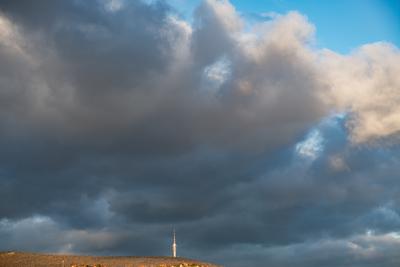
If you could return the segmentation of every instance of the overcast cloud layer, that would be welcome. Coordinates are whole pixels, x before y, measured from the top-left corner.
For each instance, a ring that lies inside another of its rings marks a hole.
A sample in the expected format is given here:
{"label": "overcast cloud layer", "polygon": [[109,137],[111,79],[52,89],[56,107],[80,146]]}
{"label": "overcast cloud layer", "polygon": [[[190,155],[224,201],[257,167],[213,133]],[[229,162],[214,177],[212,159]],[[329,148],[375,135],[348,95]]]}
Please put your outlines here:
{"label": "overcast cloud layer", "polygon": [[195,11],[193,23],[185,22],[167,3],[155,1],[70,1],[52,0],[26,1],[0,0],[0,250],[18,250],[98,254],[103,255],[169,255],[171,227],[177,228],[179,255],[207,260],[233,267],[270,266],[373,266],[392,267],[400,265],[400,145],[400,50],[389,42],[366,44],[347,55],[314,47],[315,27],[304,15],[294,11],[251,24],[247,23],[228,1],[205,0]]}

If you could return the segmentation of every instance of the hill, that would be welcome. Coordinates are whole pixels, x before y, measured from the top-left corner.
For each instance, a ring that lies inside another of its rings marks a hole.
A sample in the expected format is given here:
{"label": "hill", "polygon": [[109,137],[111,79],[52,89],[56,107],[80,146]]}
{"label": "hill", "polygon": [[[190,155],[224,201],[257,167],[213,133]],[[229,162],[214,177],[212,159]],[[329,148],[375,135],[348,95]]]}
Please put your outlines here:
{"label": "hill", "polygon": [[0,267],[81,267],[222,267],[220,266],[195,260],[177,257],[178,258],[166,257],[151,257],[121,256],[90,256],[72,255],[50,254],[25,253],[23,252],[0,252]]}

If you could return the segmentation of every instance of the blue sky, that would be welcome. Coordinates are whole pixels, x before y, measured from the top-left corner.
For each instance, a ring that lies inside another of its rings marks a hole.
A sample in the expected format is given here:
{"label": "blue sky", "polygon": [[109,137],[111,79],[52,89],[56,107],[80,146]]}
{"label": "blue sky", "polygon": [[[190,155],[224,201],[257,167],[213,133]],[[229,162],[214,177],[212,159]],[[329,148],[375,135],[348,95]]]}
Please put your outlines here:
{"label": "blue sky", "polygon": [[[267,12],[287,13],[289,11],[296,10],[307,16],[312,23],[316,26],[316,38],[318,47],[328,48],[341,53],[347,53],[361,45],[379,41],[385,41],[393,43],[398,47],[400,46],[400,1],[394,0],[343,0],[327,1],[305,0],[264,0],[254,1],[232,0],[230,1],[241,14],[246,17],[250,17]],[[198,0],[172,0],[167,2],[171,2],[189,20],[194,9],[202,1]]]}

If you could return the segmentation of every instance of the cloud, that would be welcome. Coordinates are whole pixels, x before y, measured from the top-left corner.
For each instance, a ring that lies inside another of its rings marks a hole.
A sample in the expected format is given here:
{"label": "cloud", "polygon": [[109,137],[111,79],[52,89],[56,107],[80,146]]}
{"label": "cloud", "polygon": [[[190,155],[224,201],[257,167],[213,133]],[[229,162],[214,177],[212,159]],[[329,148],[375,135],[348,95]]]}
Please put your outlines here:
{"label": "cloud", "polygon": [[[297,259],[300,266],[332,265],[355,266],[377,261],[394,254],[397,240],[399,207],[397,183],[399,149],[397,143],[398,50],[394,45],[379,43],[366,45],[347,55],[314,48],[315,27],[299,12],[271,16],[269,20],[248,26],[229,1],[203,1],[195,12],[192,25],[183,20],[164,1],[40,1],[34,4],[11,1],[0,1],[0,196],[0,247],[30,250],[104,254],[168,254],[171,225],[177,227],[180,254],[240,266],[252,266],[267,263],[272,266],[292,265],[291,259]],[[371,148],[362,144],[389,138],[392,146]],[[378,251],[374,259],[367,257],[370,248],[388,246],[388,252]],[[51,233],[39,244],[33,244],[41,231]],[[342,262],[338,262],[338,255],[346,255]],[[373,230],[373,237],[365,234]],[[394,261],[386,266],[397,266]]]}
{"label": "cloud", "polygon": [[[3,8],[24,23],[19,27],[26,28],[26,37],[33,44],[23,51],[33,58],[33,63],[22,61],[16,68],[29,70],[18,89],[25,93],[16,100],[25,101],[25,112],[11,112],[11,119],[20,123],[16,127],[24,127],[24,122],[30,122],[29,131],[43,131],[51,137],[58,136],[81,147],[78,140],[84,140],[89,149],[113,149],[119,146],[130,147],[130,151],[157,153],[190,150],[199,146],[212,146],[236,149],[268,149],[287,141],[303,131],[325,112],[313,92],[319,85],[313,80],[314,68],[309,60],[311,53],[299,45],[295,47],[279,47],[272,36],[285,33],[288,42],[303,42],[305,33],[301,32],[302,26],[295,28],[298,23],[308,26],[304,18],[294,13],[276,23],[268,38],[244,41],[244,34],[240,32],[241,19],[228,2],[203,2],[197,13],[197,21],[193,30],[185,23],[169,15],[168,8],[160,4],[148,5],[139,2],[125,6],[118,11],[118,17],[112,13],[104,13],[102,7],[73,4],[67,7],[51,6],[61,16],[48,18],[45,23],[33,15],[36,11],[29,12],[31,16],[23,16],[26,7],[11,3]],[[218,84],[217,94],[211,97],[201,91],[203,74],[216,73],[212,66],[224,57],[230,62],[231,76]],[[76,9],[83,13],[72,20],[68,11]],[[107,145],[106,139],[118,140],[117,144]],[[212,47],[208,47],[211,36],[215,36]],[[304,81],[301,87],[296,85],[298,80]],[[128,19],[137,15],[135,23]]]}
{"label": "cloud", "polygon": [[0,221],[0,232],[4,240],[1,245],[1,250],[21,250],[45,252],[69,253],[74,252],[84,253],[96,251],[105,253],[125,240],[123,233],[116,233],[106,229],[94,230],[80,230],[68,229],[64,227],[48,217],[35,215],[34,216],[15,221],[4,219]]}
{"label": "cloud", "polygon": [[[294,264],[299,266],[375,266],[378,264],[381,266],[393,266],[400,261],[396,247],[399,241],[397,232],[387,234],[380,235],[370,234],[362,234],[343,239],[328,240],[324,239],[318,241],[298,243],[287,246],[264,247],[260,246],[249,249],[246,245],[232,248],[232,252],[228,249],[222,252],[232,256],[229,266],[251,266],[266,262],[270,266],[289,266]],[[302,257],[297,257],[297,255],[302,255]],[[234,255],[233,251],[237,252]]]}
{"label": "cloud", "polygon": [[392,138],[392,142],[397,143],[399,134],[400,127],[398,103],[400,94],[400,81],[397,75],[400,69],[400,52],[398,48],[388,43],[376,43],[365,45],[355,50],[352,54],[344,56],[330,51],[323,51],[323,59],[325,63],[326,73],[331,84],[330,93],[334,106],[339,110],[351,113],[348,123],[352,141],[357,144],[377,141],[387,138]]}

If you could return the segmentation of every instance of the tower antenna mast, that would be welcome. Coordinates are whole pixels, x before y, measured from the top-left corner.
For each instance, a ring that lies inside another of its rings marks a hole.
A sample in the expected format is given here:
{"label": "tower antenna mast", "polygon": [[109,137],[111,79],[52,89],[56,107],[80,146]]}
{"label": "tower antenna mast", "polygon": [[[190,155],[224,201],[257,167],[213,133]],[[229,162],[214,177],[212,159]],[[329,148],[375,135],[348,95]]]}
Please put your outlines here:
{"label": "tower antenna mast", "polygon": [[173,230],[173,238],[172,251],[172,255],[175,259],[176,257],[176,248],[177,250],[176,240],[175,227]]}

